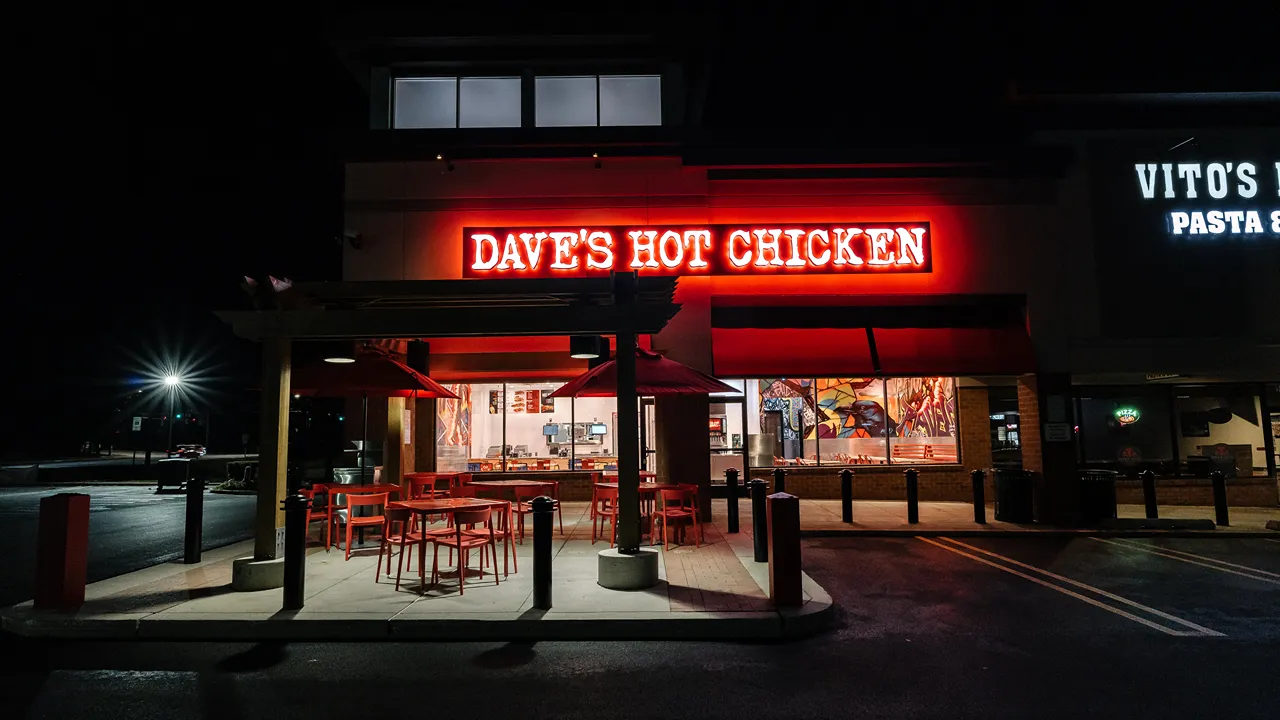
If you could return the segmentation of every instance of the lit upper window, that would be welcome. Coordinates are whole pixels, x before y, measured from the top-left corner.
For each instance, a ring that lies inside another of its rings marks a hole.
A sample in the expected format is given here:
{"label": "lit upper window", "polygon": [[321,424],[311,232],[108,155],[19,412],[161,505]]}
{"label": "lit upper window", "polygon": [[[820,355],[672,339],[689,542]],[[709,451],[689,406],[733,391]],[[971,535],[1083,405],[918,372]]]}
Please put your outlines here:
{"label": "lit upper window", "polygon": [[628,126],[661,126],[661,77],[657,75],[593,75],[589,76],[544,76],[535,78],[535,119],[537,127]]}
{"label": "lit upper window", "polygon": [[396,79],[394,84],[393,127],[398,129],[519,127],[521,123],[521,80],[517,77],[422,77]]}

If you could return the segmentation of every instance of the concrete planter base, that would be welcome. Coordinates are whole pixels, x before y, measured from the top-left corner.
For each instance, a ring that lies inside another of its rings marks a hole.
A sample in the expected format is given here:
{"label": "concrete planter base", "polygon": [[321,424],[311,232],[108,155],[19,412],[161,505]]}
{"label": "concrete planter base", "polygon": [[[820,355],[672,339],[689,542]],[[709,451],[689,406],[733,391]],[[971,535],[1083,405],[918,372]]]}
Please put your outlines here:
{"label": "concrete planter base", "polygon": [[283,586],[284,558],[261,560],[252,557],[235,559],[232,564],[232,589],[239,592],[247,592],[279,588]]}
{"label": "concrete planter base", "polygon": [[624,554],[616,549],[602,550],[598,555],[598,584],[602,587],[615,590],[641,590],[650,588],[656,585],[659,579],[659,552],[655,549],[641,548],[635,555]]}

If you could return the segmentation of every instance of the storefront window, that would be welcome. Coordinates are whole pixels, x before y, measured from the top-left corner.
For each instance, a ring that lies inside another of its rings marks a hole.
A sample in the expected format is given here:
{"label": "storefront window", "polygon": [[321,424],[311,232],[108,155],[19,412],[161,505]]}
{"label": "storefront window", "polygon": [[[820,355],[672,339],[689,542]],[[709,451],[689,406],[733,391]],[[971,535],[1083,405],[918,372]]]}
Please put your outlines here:
{"label": "storefront window", "polygon": [[1148,468],[1165,470],[1172,461],[1174,449],[1171,433],[1170,396],[1166,388],[1129,390],[1121,388],[1086,388],[1081,391],[1078,422],[1082,460],[1086,466],[1117,470],[1132,473]]}
{"label": "storefront window", "polygon": [[565,471],[572,469],[591,470],[616,469],[616,398],[552,398],[548,396],[563,382],[527,383],[462,384],[449,386],[461,399],[438,401],[436,430],[437,470],[469,472],[554,470]]}
{"label": "storefront window", "polygon": [[816,463],[816,418],[812,379],[765,378],[747,380],[747,431],[748,453],[752,467]]}
{"label": "storefront window", "polygon": [[1269,423],[1262,415],[1260,399],[1256,393],[1224,386],[1212,387],[1180,387],[1175,390],[1175,405],[1178,453],[1190,474],[1206,474],[1216,469],[1224,471],[1229,476],[1243,477],[1267,474],[1265,431]]}
{"label": "storefront window", "polygon": [[886,409],[884,380],[875,378],[832,378],[816,380],[817,408],[820,415],[817,424],[817,437],[820,450],[819,463],[825,465],[873,464],[879,465],[886,464],[888,456],[887,446],[890,429],[889,415]]}
{"label": "storefront window", "polygon": [[945,463],[958,463],[958,421],[955,378],[820,378],[814,379],[768,378],[748,380],[747,407],[748,458],[752,467],[779,465],[862,465]]}
{"label": "storefront window", "polygon": [[911,464],[926,463],[953,464],[959,462],[958,443],[958,416],[955,379],[947,377],[926,377],[922,378],[891,378],[886,381],[886,391],[890,436],[891,462]]}

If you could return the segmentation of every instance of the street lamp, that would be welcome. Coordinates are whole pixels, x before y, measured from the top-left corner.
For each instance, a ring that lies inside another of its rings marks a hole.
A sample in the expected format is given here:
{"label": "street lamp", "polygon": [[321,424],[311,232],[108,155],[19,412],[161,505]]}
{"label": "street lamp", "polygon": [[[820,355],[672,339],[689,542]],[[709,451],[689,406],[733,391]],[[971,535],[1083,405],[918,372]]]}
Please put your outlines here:
{"label": "street lamp", "polygon": [[180,377],[176,375],[170,374],[163,378],[164,383],[169,389],[168,438],[166,449],[166,457],[171,453],[173,446],[174,406],[174,402],[177,391],[180,386],[182,381]]}

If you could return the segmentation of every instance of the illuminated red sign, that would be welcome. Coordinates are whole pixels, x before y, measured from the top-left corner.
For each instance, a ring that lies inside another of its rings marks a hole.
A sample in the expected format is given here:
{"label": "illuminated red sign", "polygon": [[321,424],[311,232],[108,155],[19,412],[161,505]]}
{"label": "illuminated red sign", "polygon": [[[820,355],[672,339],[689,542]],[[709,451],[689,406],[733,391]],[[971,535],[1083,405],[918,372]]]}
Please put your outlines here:
{"label": "illuminated red sign", "polygon": [[463,276],[469,278],[508,277],[558,277],[606,275],[611,271],[631,271],[653,275],[813,274],[919,273],[931,271],[931,234],[928,222],[862,222],[855,224],[793,225],[723,225],[685,226],[463,228]]}

